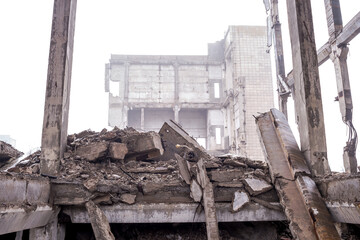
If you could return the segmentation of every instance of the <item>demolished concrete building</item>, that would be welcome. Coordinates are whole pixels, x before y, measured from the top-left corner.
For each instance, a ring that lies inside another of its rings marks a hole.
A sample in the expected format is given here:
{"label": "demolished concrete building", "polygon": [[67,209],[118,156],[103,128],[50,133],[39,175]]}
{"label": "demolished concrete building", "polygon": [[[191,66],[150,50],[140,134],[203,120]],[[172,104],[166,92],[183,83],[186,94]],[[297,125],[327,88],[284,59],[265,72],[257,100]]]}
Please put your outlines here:
{"label": "demolished concrete building", "polygon": [[105,89],[109,94],[109,125],[122,128],[127,126],[131,126],[138,130],[151,131],[159,131],[164,121],[171,119],[179,123],[189,134],[195,138],[209,151],[216,153],[226,153],[230,152],[254,159],[264,159],[256,132],[256,127],[253,116],[265,111],[273,107],[273,92],[271,72],[270,55],[267,51],[266,40],[266,27],[260,26],[230,26],[223,40],[208,45],[208,55],[200,56],[187,56],[181,55],[173,56],[129,55],[112,55],[110,61],[106,66],[105,77]]}
{"label": "demolished concrete building", "polygon": [[[310,0],[287,0],[292,44],[294,69],[290,75],[284,76],[284,59],[282,55],[281,36],[276,0],[264,1],[269,14],[269,23],[274,28],[275,50],[277,65],[280,110],[268,109],[254,118],[257,128],[265,162],[231,155],[213,157],[175,121],[166,121],[158,132],[139,132],[132,128],[105,130],[98,132],[86,131],[68,136],[67,131],[71,75],[72,54],[76,7],[76,0],[55,0],[45,108],[41,151],[33,154],[17,165],[0,172],[0,236],[9,239],[221,239],[359,239],[360,212],[359,208],[360,182],[355,154],[357,139],[356,131],[352,125],[352,103],[346,64],[347,43],[360,32],[360,12],[346,26],[342,26],[339,1],[324,0],[327,12],[330,40],[316,53]],[[340,109],[344,120],[352,132],[344,150],[345,173],[332,173],[328,166],[318,69],[318,65],[330,58],[333,60],[337,75]],[[294,95],[296,112],[301,139],[299,147],[288,124],[286,114],[286,101],[290,90]]]}

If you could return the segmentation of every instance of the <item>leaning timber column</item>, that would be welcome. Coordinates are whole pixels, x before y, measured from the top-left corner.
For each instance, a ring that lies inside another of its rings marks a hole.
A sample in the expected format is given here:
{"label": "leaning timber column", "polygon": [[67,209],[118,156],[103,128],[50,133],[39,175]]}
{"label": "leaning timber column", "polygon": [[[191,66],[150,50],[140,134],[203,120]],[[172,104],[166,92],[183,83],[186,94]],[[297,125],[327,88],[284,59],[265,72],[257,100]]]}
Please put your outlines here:
{"label": "leaning timber column", "polygon": [[325,131],[321,92],[316,49],[312,17],[310,0],[287,0],[288,18],[292,50],[295,98],[295,103],[296,117],[300,133],[301,149],[304,153],[308,165],[313,175],[324,175],[330,171],[327,158],[327,153]]}
{"label": "leaning timber column", "polygon": [[336,99],[339,101],[340,110],[343,122],[348,126],[349,139],[344,149],[343,157],[344,167],[346,172],[356,174],[357,172],[356,145],[356,139],[355,132],[356,132],[352,123],[352,112],[353,108],[352,101],[350,84],[347,63],[347,57],[349,49],[346,45],[338,46],[336,40],[343,29],[342,17],[341,13],[340,2],[339,0],[324,0],[329,34],[329,44],[331,44],[332,52],[330,53],[330,57],[334,64],[337,85],[338,95]]}
{"label": "leaning timber column", "polygon": [[76,10],[76,4],[77,0],[54,0],[54,4],[50,47],[46,90],[41,150],[42,148],[41,163],[40,168],[41,174],[52,177],[56,177],[58,173],[60,163],[60,159],[63,155],[66,146],[70,93],[73,48]]}

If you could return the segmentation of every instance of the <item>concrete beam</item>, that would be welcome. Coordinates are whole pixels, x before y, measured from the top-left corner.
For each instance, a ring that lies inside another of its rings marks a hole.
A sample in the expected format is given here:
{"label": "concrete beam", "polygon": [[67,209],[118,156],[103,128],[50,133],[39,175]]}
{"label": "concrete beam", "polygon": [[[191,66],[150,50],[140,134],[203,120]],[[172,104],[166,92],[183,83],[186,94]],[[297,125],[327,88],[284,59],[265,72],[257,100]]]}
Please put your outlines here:
{"label": "concrete beam", "polygon": [[337,46],[341,47],[340,46],[348,44],[350,41],[360,33],[360,12],[358,12],[345,26],[342,31],[337,38],[336,41]]}
{"label": "concrete beam", "polygon": [[31,180],[19,179],[9,176],[0,175],[0,192],[5,194],[0,194],[0,202],[4,204],[17,204],[17,203],[21,204],[25,202],[32,204],[46,204],[49,202],[50,192],[50,183],[48,179],[35,179]]}
{"label": "concrete beam", "polygon": [[[198,222],[205,222],[205,215],[203,211],[199,214],[195,213],[199,203],[179,204],[171,204],[159,203],[157,204],[136,204],[132,205],[122,204],[118,204],[110,206],[99,206],[104,213],[110,223],[175,223]],[[276,210],[267,208],[257,203],[250,203],[243,207],[240,211],[235,213],[231,212],[231,203],[216,203],[216,214],[219,222],[236,222],[259,221],[280,221],[287,220],[283,212]],[[63,208],[63,212],[70,216],[72,223],[91,223],[86,210],[86,209],[82,207],[67,206]]]}
{"label": "concrete beam", "polygon": [[329,172],[330,170],[327,158],[327,153],[324,121],[319,74],[317,63],[318,63],[315,41],[311,10],[311,5],[310,0],[287,0],[289,27],[292,49],[293,66],[294,66],[293,72],[295,89],[295,102],[296,118],[298,121],[300,135],[301,149],[304,152],[305,158],[313,175],[323,175]]}
{"label": "concrete beam", "polygon": [[332,215],[334,221],[341,223],[358,224],[360,224],[360,208],[358,204],[352,203],[342,202],[338,202],[328,201],[330,202],[326,202],[327,207]]}
{"label": "concrete beam", "polygon": [[35,228],[44,226],[52,219],[57,216],[58,211],[54,210],[51,206],[47,205],[39,205],[34,207],[34,209],[30,206],[25,207],[19,206],[0,207],[0,235],[8,233],[21,231],[27,229]]}
{"label": "concrete beam", "polygon": [[42,150],[40,171],[42,175],[56,177],[58,173],[60,163],[60,159],[63,155],[66,146],[70,93],[74,34],[75,24],[76,6],[77,0],[54,0],[54,6],[51,36],[48,70],[45,103],[41,146]]}
{"label": "concrete beam", "polygon": [[55,218],[53,220],[49,222],[46,226],[35,228],[31,228],[29,232],[29,240],[53,240],[55,239],[60,240],[60,238],[58,238],[58,220],[59,219]]}
{"label": "concrete beam", "polygon": [[[342,31],[338,36],[336,40],[336,44],[339,48],[340,47],[347,44],[355,37],[360,33],[360,12],[357,14],[350,20],[348,24],[346,24]],[[328,42],[321,46],[317,51],[318,65],[318,66],[322,65],[325,62],[329,59],[330,59],[330,55],[332,52],[331,44]],[[290,80],[293,79],[292,71],[291,70],[287,77],[288,79],[288,84],[291,88],[293,86],[293,82]]]}

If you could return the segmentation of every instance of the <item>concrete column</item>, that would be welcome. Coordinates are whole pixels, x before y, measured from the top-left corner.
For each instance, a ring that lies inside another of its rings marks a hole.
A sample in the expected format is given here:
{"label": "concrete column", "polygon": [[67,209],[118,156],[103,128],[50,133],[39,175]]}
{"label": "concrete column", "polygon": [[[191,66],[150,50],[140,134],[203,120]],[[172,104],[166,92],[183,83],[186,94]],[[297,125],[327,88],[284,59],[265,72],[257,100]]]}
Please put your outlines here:
{"label": "concrete column", "polygon": [[337,46],[336,39],[343,29],[341,12],[339,0],[324,0],[325,5],[329,36],[329,43],[332,43],[332,50],[330,54],[330,57],[334,64],[338,93],[337,100],[338,100],[343,122],[348,126],[348,133],[350,137],[344,148],[343,160],[344,166],[346,172],[356,174],[357,172],[356,145],[356,139],[354,139],[355,133],[354,135],[355,130],[352,121],[352,111],[353,109],[351,91],[347,63],[347,57],[349,50],[346,45],[339,47]]}
{"label": "concrete column", "polygon": [[174,101],[176,105],[179,101],[179,64],[177,62],[173,64],[174,70],[175,79],[174,84],[175,84],[174,88],[175,90],[174,99],[175,97]]}
{"label": "concrete column", "polygon": [[30,229],[29,234],[29,240],[51,240],[58,239],[58,227],[57,229],[58,223],[57,218],[55,218],[55,219],[46,225],[47,226],[36,228]]}
{"label": "concrete column", "polygon": [[320,176],[330,172],[327,157],[327,152],[324,121],[318,65],[318,61],[314,35],[311,6],[310,0],[287,0],[287,4],[290,36],[292,49],[293,70],[295,90],[295,102],[296,118],[298,123],[300,135],[301,149],[304,153],[308,165],[313,175]]}
{"label": "concrete column", "polygon": [[174,113],[174,118],[175,122],[179,123],[179,115],[180,107],[177,105],[175,105],[173,109]]}
{"label": "concrete column", "polygon": [[141,123],[140,127],[141,125],[141,130],[144,130],[144,123],[145,119],[144,112],[144,108],[141,108]]}
{"label": "concrete column", "polygon": [[123,105],[122,113],[122,117],[123,119],[122,126],[120,127],[125,128],[128,124],[128,112],[129,108],[126,104],[124,107]]}
{"label": "concrete column", "polygon": [[20,232],[16,232],[16,235],[15,240],[22,240],[23,236],[23,231],[18,231]]}
{"label": "concrete column", "polygon": [[278,97],[279,109],[287,118],[287,99],[290,93],[286,91],[281,82],[280,77],[285,80],[285,70],[283,50],[282,34],[280,20],[279,22],[278,0],[272,0],[271,9],[271,13],[274,43],[275,60],[276,66],[277,85],[278,89]]}
{"label": "concrete column", "polygon": [[125,74],[124,79],[125,80],[124,87],[125,85],[124,90],[124,97],[126,105],[128,103],[129,87],[129,70],[130,64],[131,63],[127,62],[125,63],[124,64],[125,69],[124,74]]}
{"label": "concrete column", "polygon": [[70,93],[72,62],[75,22],[76,8],[77,0],[54,0],[54,8],[53,13],[51,37],[49,58],[45,101],[41,149],[42,151],[40,169],[42,175],[54,177],[57,176],[61,158],[66,147]]}

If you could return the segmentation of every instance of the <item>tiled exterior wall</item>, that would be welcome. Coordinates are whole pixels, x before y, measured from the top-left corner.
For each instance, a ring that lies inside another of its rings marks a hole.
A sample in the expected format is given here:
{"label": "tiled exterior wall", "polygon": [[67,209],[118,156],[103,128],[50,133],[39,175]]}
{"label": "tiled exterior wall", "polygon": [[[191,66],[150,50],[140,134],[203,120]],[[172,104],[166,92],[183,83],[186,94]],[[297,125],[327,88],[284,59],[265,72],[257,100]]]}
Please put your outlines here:
{"label": "tiled exterior wall", "polygon": [[245,155],[253,159],[264,159],[256,130],[256,126],[254,116],[267,111],[274,106],[270,54],[266,52],[266,28],[257,26],[231,26],[229,32],[232,43],[232,60],[234,71],[233,85],[239,94],[235,98],[234,108],[235,114],[235,123],[237,138],[237,142],[238,152]]}

